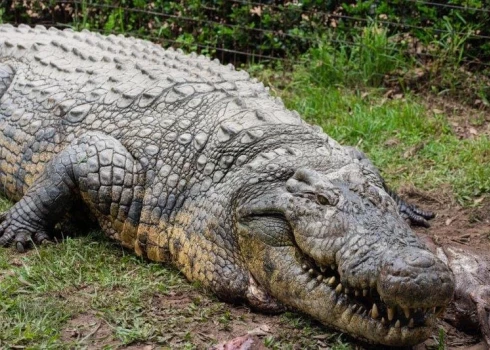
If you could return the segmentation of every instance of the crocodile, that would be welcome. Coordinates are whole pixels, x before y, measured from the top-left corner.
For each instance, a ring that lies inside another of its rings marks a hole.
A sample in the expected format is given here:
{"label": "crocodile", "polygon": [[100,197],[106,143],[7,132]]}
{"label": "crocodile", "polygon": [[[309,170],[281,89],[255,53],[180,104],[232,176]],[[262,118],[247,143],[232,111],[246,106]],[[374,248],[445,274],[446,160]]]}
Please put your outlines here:
{"label": "crocodile", "polygon": [[261,312],[275,312],[290,309],[305,313],[326,325],[368,342],[401,346],[419,343],[430,335],[437,316],[453,297],[454,279],[450,269],[417,238],[405,220],[424,223],[431,215],[411,205],[398,205],[388,192],[377,170],[360,151],[340,145],[321,130],[303,121],[297,112],[288,110],[280,99],[272,97],[267,88],[244,72],[197,54],[187,54],[135,38],[52,28],[0,25],[0,190],[16,204],[0,216],[0,245],[12,245],[21,252],[33,245],[52,241],[54,228],[73,222],[97,222],[104,234],[146,259],[175,265],[188,279],[199,283],[225,301],[244,303]]}

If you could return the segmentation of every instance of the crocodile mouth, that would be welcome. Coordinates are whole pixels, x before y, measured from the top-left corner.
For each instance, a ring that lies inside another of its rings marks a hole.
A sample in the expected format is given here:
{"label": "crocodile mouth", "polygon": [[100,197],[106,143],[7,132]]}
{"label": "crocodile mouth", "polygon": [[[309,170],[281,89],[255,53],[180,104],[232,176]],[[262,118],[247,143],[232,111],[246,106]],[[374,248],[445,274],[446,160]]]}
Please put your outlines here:
{"label": "crocodile mouth", "polygon": [[302,257],[301,268],[309,280],[318,284],[323,284],[327,286],[335,296],[335,301],[337,305],[347,309],[361,317],[366,321],[377,322],[377,328],[381,327],[387,330],[391,328],[400,329],[404,328],[409,330],[419,328],[432,327],[435,323],[435,319],[444,312],[445,307],[441,306],[422,308],[413,308],[403,307],[399,305],[389,305],[385,303],[380,295],[375,288],[366,288],[360,289],[349,286],[342,283],[338,271],[337,265],[321,266],[317,265],[314,260],[308,257]]}
{"label": "crocodile mouth", "polygon": [[[256,281],[264,287],[270,295],[291,309],[306,313],[326,325],[368,342],[399,346],[413,345],[423,341],[429,337],[436,322],[436,318],[444,309],[445,304],[431,303],[424,304],[421,300],[416,300],[416,307],[410,308],[406,304],[398,305],[393,300],[384,300],[376,286],[361,288],[350,285],[341,276],[338,264],[319,263],[305,251],[297,241],[294,230],[284,216],[276,213],[255,211],[252,215],[243,215],[239,222],[240,244],[244,258],[249,263],[248,267]],[[401,287],[393,284],[393,293]]]}

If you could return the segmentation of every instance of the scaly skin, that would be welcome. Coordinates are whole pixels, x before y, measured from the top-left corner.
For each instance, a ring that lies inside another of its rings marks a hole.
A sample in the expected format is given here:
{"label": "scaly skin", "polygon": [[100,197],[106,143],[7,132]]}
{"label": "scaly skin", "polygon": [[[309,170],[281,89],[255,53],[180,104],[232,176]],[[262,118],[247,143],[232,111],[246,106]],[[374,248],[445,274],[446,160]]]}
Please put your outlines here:
{"label": "scaly skin", "polygon": [[37,244],[49,239],[54,225],[67,215],[80,220],[82,206],[95,217],[105,234],[150,260],[174,263],[191,280],[199,281],[224,299],[248,302],[252,307],[269,312],[292,308],[308,313],[325,324],[371,342],[396,345],[415,344],[430,336],[435,311],[449,303],[455,286],[448,268],[421,244],[398,213],[395,202],[384,189],[383,180],[368,161],[302,121],[298,114],[285,109],[281,102],[270,97],[263,85],[249,78],[247,74],[194,55],[187,56],[137,39],[50,29],[0,26],[0,182],[2,192],[18,202],[0,218],[0,245],[14,244],[22,252],[31,241]]}

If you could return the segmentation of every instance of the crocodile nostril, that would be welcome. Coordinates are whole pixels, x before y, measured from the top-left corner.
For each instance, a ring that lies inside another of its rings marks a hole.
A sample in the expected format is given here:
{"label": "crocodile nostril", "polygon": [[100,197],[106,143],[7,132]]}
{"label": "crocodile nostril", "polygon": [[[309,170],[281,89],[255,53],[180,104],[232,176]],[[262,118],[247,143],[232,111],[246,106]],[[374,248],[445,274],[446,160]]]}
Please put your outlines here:
{"label": "crocodile nostril", "polygon": [[411,254],[405,257],[405,262],[409,265],[415,267],[424,268],[428,268],[434,265],[436,261],[432,255],[428,253],[426,253],[422,251],[419,251],[415,254]]}
{"label": "crocodile nostril", "polygon": [[[454,290],[454,284],[451,273],[447,266],[435,256],[423,249],[411,247],[405,247],[399,249],[396,254],[386,254],[383,258],[377,281],[377,290],[381,298],[386,304],[405,305],[411,305],[412,309],[420,307],[424,308],[443,305],[451,300]],[[439,282],[443,280],[448,282]]]}

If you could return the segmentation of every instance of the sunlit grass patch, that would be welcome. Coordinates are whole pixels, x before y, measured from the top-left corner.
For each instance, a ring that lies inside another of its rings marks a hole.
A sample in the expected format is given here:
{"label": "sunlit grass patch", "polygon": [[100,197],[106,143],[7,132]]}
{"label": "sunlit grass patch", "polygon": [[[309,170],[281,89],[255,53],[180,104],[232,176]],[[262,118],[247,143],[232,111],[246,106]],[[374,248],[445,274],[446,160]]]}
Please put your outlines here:
{"label": "sunlit grass patch", "polygon": [[149,340],[163,332],[140,315],[146,307],[145,303],[148,297],[157,293],[163,295],[175,288],[185,291],[193,289],[176,270],[166,268],[160,264],[149,263],[118,247],[102,237],[89,236],[75,239],[67,238],[61,244],[45,247],[37,247],[26,255],[18,255],[11,249],[3,247],[0,251],[0,264],[2,271],[0,282],[0,303],[1,307],[0,322],[3,326],[0,338],[6,345],[42,344],[49,347],[60,343],[61,330],[68,319],[79,313],[94,310],[114,328],[114,336],[123,343],[130,343],[139,340]]}

